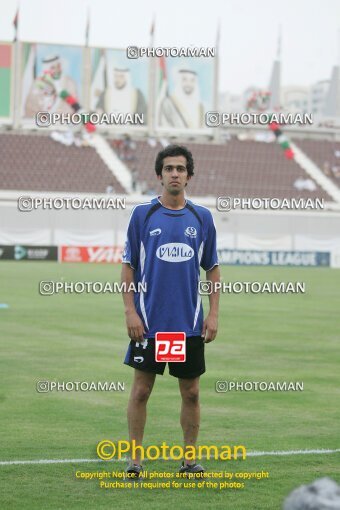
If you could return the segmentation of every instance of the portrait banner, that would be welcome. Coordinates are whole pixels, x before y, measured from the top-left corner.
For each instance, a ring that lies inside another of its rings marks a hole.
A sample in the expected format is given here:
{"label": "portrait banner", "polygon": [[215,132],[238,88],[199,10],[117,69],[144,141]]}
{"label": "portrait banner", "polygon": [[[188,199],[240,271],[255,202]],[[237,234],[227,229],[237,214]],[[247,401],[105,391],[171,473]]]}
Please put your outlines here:
{"label": "portrait banner", "polygon": [[206,128],[205,123],[205,112],[214,110],[214,72],[215,60],[212,56],[207,58],[201,57],[197,58],[193,57],[174,58],[168,57],[161,57],[157,59],[156,70],[156,96],[157,98],[155,111],[157,128],[165,128],[198,130]]}
{"label": "portrait banner", "polygon": [[21,115],[22,119],[33,121],[37,112],[62,113],[73,113],[72,106],[65,101],[60,95],[61,91],[66,91],[72,96],[76,98],[80,104],[83,100],[83,48],[79,47],[58,45],[31,43],[23,43],[21,57]]}
{"label": "portrait banner", "polygon": [[[126,58],[126,50],[120,49],[105,49],[93,48],[91,51],[91,77],[90,100],[90,109],[99,113],[115,114],[116,115],[122,114],[123,124],[125,119],[128,125],[134,124],[137,126],[147,126],[148,118],[148,101],[149,59],[145,58],[133,59]],[[114,126],[114,121],[110,126]]]}

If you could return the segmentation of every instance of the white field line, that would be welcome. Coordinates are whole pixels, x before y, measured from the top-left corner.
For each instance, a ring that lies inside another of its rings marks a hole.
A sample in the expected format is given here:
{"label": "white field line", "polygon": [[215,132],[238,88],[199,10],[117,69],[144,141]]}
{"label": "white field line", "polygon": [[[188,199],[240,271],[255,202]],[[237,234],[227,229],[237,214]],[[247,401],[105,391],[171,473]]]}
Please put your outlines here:
{"label": "white field line", "polygon": [[[109,461],[104,461],[98,458],[96,459],[46,459],[26,460],[22,460],[0,461],[0,466],[20,465],[61,464],[99,463],[116,462],[127,462],[128,458],[125,457],[120,459],[113,459]],[[340,449],[313,449],[311,450],[300,450],[278,451],[259,451],[247,452],[247,457],[277,456],[302,455],[318,455],[339,453]],[[158,460],[166,460],[162,458]]]}

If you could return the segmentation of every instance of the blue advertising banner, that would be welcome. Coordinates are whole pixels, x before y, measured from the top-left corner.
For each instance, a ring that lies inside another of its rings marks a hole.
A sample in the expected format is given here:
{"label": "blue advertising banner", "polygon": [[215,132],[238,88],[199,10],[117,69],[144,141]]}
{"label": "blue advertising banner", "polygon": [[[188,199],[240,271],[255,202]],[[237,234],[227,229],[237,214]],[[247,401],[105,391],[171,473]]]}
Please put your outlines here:
{"label": "blue advertising banner", "polygon": [[218,252],[218,257],[220,264],[233,265],[245,265],[249,266],[253,265],[266,266],[283,266],[326,267],[330,266],[330,252],[314,252],[308,251],[304,252],[298,251],[267,251],[219,249]]}

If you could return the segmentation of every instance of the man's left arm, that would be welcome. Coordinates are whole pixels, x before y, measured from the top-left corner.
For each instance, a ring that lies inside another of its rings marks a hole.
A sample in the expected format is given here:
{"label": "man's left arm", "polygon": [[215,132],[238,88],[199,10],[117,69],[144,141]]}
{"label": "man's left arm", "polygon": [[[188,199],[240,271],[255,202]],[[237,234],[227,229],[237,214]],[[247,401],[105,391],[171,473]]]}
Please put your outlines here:
{"label": "man's left arm", "polygon": [[209,295],[209,312],[203,323],[202,337],[204,337],[204,342],[208,343],[214,340],[217,334],[218,324],[218,313],[220,292],[219,287],[215,284],[220,282],[220,270],[218,265],[216,265],[210,270],[206,271],[206,280],[211,282],[212,291]]}

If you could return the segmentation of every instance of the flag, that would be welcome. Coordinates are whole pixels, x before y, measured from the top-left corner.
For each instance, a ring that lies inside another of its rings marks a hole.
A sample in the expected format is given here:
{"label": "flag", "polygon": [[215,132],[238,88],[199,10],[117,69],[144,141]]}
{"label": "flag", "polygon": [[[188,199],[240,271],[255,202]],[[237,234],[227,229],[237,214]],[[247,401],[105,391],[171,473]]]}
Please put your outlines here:
{"label": "flag", "polygon": [[158,85],[157,89],[158,95],[161,91],[165,92],[167,88],[167,83],[166,62],[165,57],[164,55],[160,57],[159,56],[158,77]]}
{"label": "flag", "polygon": [[25,105],[27,96],[35,79],[37,74],[36,69],[36,44],[30,43],[25,43],[23,46],[23,67],[22,90],[22,115],[24,115]]}
{"label": "flag", "polygon": [[155,18],[153,18],[150,31],[150,36],[152,37],[154,36],[155,26]]}
{"label": "flag", "polygon": [[14,31],[14,42],[17,41],[18,28],[19,14],[19,4],[13,21]]}
{"label": "flag", "polygon": [[153,47],[154,45],[154,41],[155,25],[155,17],[153,17],[153,18],[150,30],[150,47]]}
{"label": "flag", "polygon": [[163,101],[168,93],[168,83],[167,79],[166,60],[164,54],[162,57],[158,57],[158,64],[156,82],[156,95],[157,99],[156,106],[156,114],[157,124],[160,120],[160,116],[161,106]]}
{"label": "flag", "polygon": [[103,93],[107,86],[106,79],[106,68],[105,49],[93,49],[93,69],[91,87],[91,91],[90,106],[91,110],[96,110],[96,106],[99,100],[99,96]]}
{"label": "flag", "polygon": [[0,88],[1,92],[0,97],[0,117],[9,117],[11,109],[11,84],[12,68],[11,70],[12,62],[12,48],[11,44],[0,44]]}

